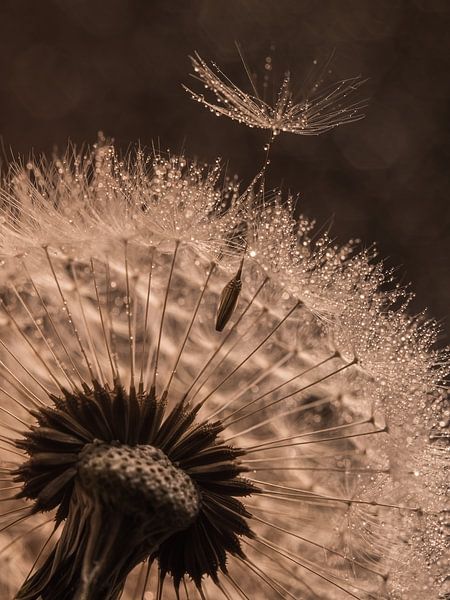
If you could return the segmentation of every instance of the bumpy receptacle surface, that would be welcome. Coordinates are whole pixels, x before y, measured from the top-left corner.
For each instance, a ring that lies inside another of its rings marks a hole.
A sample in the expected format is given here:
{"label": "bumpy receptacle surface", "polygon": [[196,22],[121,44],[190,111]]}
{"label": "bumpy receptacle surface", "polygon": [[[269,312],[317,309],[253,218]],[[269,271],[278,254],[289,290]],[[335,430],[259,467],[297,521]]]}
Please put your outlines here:
{"label": "bumpy receptacle surface", "polygon": [[200,503],[198,491],[192,479],[180,469],[175,466],[161,450],[149,445],[130,446],[122,444],[115,445],[100,443],[86,445],[80,458],[79,469],[80,482],[88,494],[94,494],[106,504],[126,514],[139,516],[145,524],[145,517],[152,520],[156,515],[166,527],[175,530],[186,528],[198,514]]}

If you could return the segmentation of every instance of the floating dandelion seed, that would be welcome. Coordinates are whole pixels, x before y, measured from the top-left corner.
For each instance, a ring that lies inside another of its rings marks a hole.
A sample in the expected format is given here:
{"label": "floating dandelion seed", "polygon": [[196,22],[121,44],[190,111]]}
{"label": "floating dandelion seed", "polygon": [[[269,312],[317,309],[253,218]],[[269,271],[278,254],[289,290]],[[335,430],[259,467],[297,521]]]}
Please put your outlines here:
{"label": "floating dandelion seed", "polygon": [[202,82],[207,90],[216,96],[216,103],[206,99],[204,95],[193,91],[189,87],[183,86],[193,98],[207,107],[218,116],[224,115],[247,126],[269,130],[274,135],[284,132],[306,135],[315,135],[323,133],[343,124],[357,121],[364,117],[363,111],[366,105],[366,100],[354,100],[355,93],[365,81],[359,76],[340,81],[333,86],[322,90],[318,85],[313,86],[311,95],[298,102],[294,98],[291,88],[290,73],[286,73],[273,106],[261,99],[254,88],[255,95],[246,93],[234,84],[214,63],[211,68],[197,53],[191,59],[195,74],[194,77]]}
{"label": "floating dandelion seed", "polygon": [[[447,368],[446,356],[431,349],[437,330],[433,324],[409,317],[400,306],[404,291],[379,292],[385,278],[370,253],[335,247],[325,237],[312,242],[307,220],[293,221],[290,204],[277,197],[254,206],[249,195],[240,196],[233,184],[219,182],[219,167],[207,171],[180,158],[145,157],[141,151],[121,161],[110,144],[102,143],[82,157],[74,153],[54,162],[15,166],[1,192],[2,322],[0,341],[1,396],[0,445],[2,449],[0,547],[2,597],[36,600],[146,598],[146,589],[156,598],[295,599],[435,598],[443,577],[445,460],[442,440],[428,440],[440,408],[436,390]],[[234,309],[222,317],[223,332],[216,332],[217,309],[224,286],[238,270],[242,288]]]}

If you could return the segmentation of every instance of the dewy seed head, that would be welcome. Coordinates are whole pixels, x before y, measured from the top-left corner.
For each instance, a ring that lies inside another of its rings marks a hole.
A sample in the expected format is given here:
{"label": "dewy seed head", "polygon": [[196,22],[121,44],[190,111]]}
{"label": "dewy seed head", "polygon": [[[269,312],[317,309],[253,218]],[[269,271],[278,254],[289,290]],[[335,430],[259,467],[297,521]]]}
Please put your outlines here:
{"label": "dewy seed head", "polygon": [[0,478],[4,511],[0,518],[0,598],[23,600],[128,600],[150,594],[159,600],[178,598],[340,598],[437,598],[441,592],[446,544],[442,527],[448,458],[444,448],[447,402],[440,387],[448,374],[448,354],[433,350],[437,327],[406,315],[407,294],[398,286],[391,290],[371,250],[358,252],[352,243],[340,248],[325,235],[316,237],[307,218],[293,219],[293,200],[260,192],[240,194],[236,181],[221,178],[219,167],[202,167],[181,157],[146,157],[141,150],[121,158],[110,144],[100,143],[90,152],[69,152],[65,158],[12,167],[10,178],[1,189],[0,244],[0,290],[3,298],[0,344]]}
{"label": "dewy seed head", "polygon": [[174,465],[162,451],[150,445],[131,446],[124,444],[91,443],[85,446],[80,455],[78,473],[80,482],[87,494],[94,497],[129,516],[141,519],[141,525],[145,530],[147,517],[153,518],[156,514],[160,522],[164,524],[168,532],[174,532],[187,527],[199,513],[200,499],[196,486],[190,477]]}

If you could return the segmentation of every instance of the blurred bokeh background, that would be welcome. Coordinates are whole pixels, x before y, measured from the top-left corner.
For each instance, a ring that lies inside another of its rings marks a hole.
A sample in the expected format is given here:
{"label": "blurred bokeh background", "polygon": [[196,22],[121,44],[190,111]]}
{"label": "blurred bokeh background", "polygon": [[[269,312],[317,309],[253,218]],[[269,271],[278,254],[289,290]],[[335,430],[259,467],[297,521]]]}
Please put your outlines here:
{"label": "blurred bokeh background", "polygon": [[339,242],[359,237],[366,247],[376,242],[381,254],[403,283],[412,282],[416,294],[413,309],[419,311],[428,305],[430,314],[441,321],[448,340],[450,329],[450,240],[449,175],[450,1],[440,0],[179,0],[1,0],[0,7],[0,129],[3,169],[10,157],[63,149],[70,138],[74,143],[95,142],[99,130],[112,137],[123,151],[134,141],[149,147],[153,141],[176,152],[184,147],[186,154],[212,163],[218,155],[226,161],[228,170],[248,183],[261,163],[265,134],[211,114],[189,98],[179,84],[192,83],[188,55],[197,49],[201,56],[217,61],[234,81],[250,90],[234,41],[239,41],[251,70],[262,75],[266,56],[272,55],[274,79],[289,68],[300,93],[315,59],[322,63],[334,52],[329,81],[361,74],[369,79],[361,96],[371,98],[365,120],[317,137],[279,136],[273,150],[268,187],[278,185],[299,194],[302,212],[330,230]]}

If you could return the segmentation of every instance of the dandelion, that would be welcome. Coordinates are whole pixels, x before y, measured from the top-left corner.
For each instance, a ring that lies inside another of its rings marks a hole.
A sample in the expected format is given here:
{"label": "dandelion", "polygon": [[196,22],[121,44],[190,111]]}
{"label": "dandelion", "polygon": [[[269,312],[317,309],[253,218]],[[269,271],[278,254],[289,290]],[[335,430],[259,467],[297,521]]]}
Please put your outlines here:
{"label": "dandelion", "polygon": [[251,79],[254,95],[245,92],[233,83],[221,70],[217,65],[213,64],[211,68],[197,53],[191,59],[194,71],[194,77],[202,82],[206,90],[212,92],[216,98],[215,102],[205,98],[204,94],[200,94],[185,86],[185,90],[189,92],[192,98],[207,107],[218,116],[224,115],[247,126],[269,130],[273,136],[283,132],[287,132],[302,135],[315,135],[323,133],[343,124],[357,121],[364,117],[363,111],[366,104],[365,100],[354,100],[355,93],[365,81],[359,76],[340,81],[333,86],[321,89],[319,80],[314,83],[310,92],[300,101],[296,100],[292,91],[290,72],[285,73],[280,89],[272,106],[260,97]]}
{"label": "dandelion", "polygon": [[446,408],[438,390],[448,364],[444,353],[433,350],[437,326],[408,316],[401,303],[408,298],[403,290],[379,291],[386,278],[372,253],[356,251],[352,243],[340,249],[324,237],[313,241],[308,220],[293,221],[290,199],[254,199],[221,176],[218,164],[210,170],[179,157],[145,156],[141,149],[122,159],[106,140],[84,154],[68,153],[64,158],[13,167],[1,193],[2,319],[0,341],[1,399],[0,413],[1,481],[0,548],[2,597],[35,600],[142,598],[307,599],[436,598],[443,580],[445,452],[441,439],[429,440]]}

